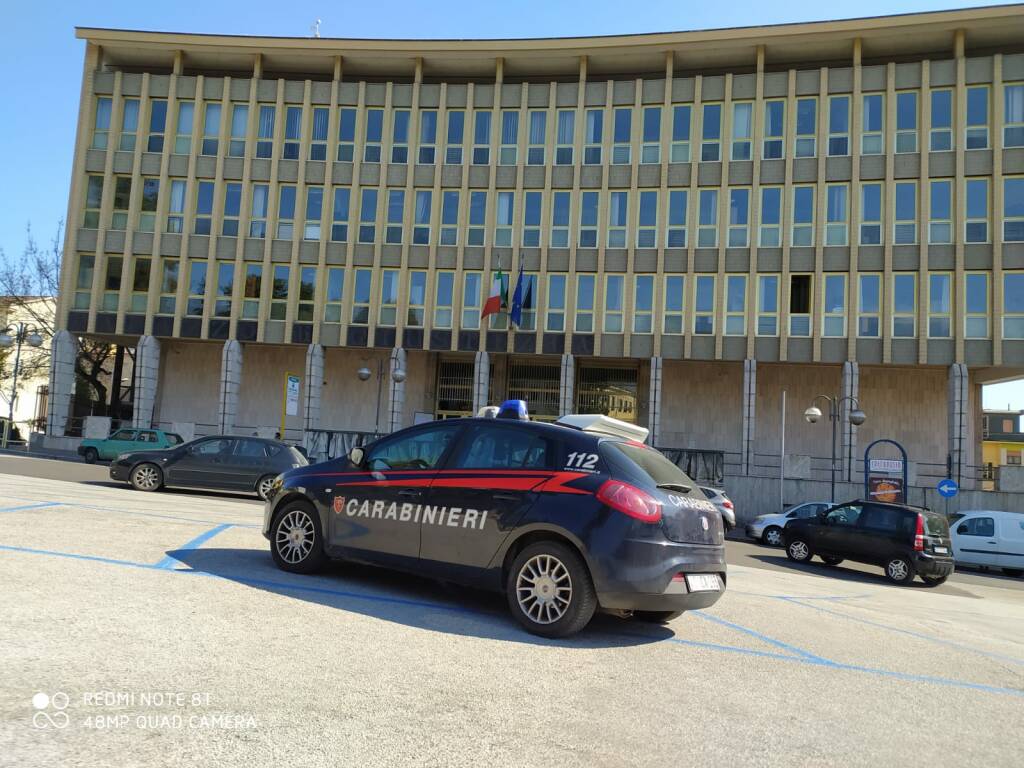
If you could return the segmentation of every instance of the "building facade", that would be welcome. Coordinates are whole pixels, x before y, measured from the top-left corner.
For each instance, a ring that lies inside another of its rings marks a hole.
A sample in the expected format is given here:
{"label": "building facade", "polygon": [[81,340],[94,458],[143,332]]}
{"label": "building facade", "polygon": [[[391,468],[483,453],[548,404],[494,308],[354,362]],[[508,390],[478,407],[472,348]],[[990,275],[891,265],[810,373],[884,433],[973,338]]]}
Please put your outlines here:
{"label": "building facade", "polygon": [[[493,400],[522,396],[541,419],[572,411],[599,411],[649,426],[657,446],[723,450],[729,474],[779,472],[782,392],[787,392],[786,449],[796,473],[820,472],[832,448],[829,427],[805,425],[801,414],[817,394],[856,398],[869,418],[859,429],[842,420],[838,455],[849,478],[867,441],[891,436],[905,443],[920,474],[954,472],[968,484],[980,468],[980,384],[1024,369],[1024,6],[1003,7],[814,24],[595,38],[469,41],[401,41],[238,37],[78,29],[86,48],[59,317],[56,360],[68,356],[73,335],[93,335],[136,347],[135,420],[204,432],[273,430],[283,418],[286,436],[307,440],[318,430],[388,431],[427,418],[466,415]],[[481,320],[481,309],[496,274],[515,285],[521,270],[527,291],[522,323],[513,329],[506,313]],[[51,386],[50,432],[63,435],[65,398],[59,369]],[[300,377],[299,403],[287,409],[284,376]]]}

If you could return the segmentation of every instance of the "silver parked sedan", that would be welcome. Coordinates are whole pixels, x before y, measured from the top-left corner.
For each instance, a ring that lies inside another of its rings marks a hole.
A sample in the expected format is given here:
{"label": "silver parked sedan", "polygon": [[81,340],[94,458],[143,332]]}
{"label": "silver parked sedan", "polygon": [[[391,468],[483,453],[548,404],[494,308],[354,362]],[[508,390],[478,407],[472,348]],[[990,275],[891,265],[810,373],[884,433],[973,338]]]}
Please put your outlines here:
{"label": "silver parked sedan", "polygon": [[723,490],[709,487],[701,487],[700,489],[711,503],[716,507],[722,517],[724,526],[726,531],[732,530],[736,525],[736,520],[734,504]]}
{"label": "silver parked sedan", "polygon": [[815,517],[821,512],[828,509],[833,505],[827,502],[815,501],[797,505],[780,514],[769,514],[758,516],[748,523],[746,529],[747,536],[770,546],[782,546],[782,530],[789,520]]}

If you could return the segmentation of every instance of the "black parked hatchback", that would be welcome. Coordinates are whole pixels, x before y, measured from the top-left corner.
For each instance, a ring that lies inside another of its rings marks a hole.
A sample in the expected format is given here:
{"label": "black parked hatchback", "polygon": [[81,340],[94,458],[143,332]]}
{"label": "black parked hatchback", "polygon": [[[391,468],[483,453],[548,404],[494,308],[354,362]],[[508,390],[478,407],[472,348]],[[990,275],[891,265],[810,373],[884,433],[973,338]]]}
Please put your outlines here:
{"label": "black parked hatchback", "polygon": [[808,562],[816,554],[828,565],[837,565],[845,559],[881,566],[889,580],[898,584],[909,584],[918,574],[927,586],[941,585],[954,570],[949,527],[945,516],[926,509],[907,505],[872,501],[854,501],[833,507],[816,517],[790,520],[783,531],[788,558],[796,562]]}

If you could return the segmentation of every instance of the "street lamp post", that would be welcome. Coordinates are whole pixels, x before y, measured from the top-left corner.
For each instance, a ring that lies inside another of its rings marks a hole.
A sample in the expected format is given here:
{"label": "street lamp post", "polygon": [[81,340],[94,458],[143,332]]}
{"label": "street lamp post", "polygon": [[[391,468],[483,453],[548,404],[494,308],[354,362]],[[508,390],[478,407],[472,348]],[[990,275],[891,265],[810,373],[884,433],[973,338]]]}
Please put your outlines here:
{"label": "street lamp post", "polygon": [[9,326],[0,333],[0,348],[8,349],[15,346],[15,356],[12,373],[11,395],[9,401],[9,407],[8,420],[2,435],[2,446],[6,449],[13,428],[14,418],[14,406],[17,393],[17,386],[20,364],[21,346],[26,343],[33,347],[40,347],[44,341],[34,326],[20,322]]}
{"label": "street lamp post", "polygon": [[[380,432],[380,413],[384,375],[384,368],[385,360],[380,357],[377,362],[377,392],[375,426],[375,431]],[[394,383],[400,383],[404,381],[406,377],[405,371],[400,368],[395,368],[391,373],[391,378]],[[370,368],[364,366],[357,371],[358,378],[362,381],[367,381],[374,375]]]}
{"label": "street lamp post", "polygon": [[822,411],[814,404],[820,399],[827,401],[829,410],[828,417],[832,424],[831,451],[831,481],[830,502],[835,504],[836,460],[836,451],[837,431],[841,417],[841,406],[846,401],[850,401],[853,406],[848,415],[848,420],[853,426],[858,426],[864,423],[867,415],[861,409],[857,398],[850,396],[841,397],[837,396],[816,395],[812,401],[812,405],[805,410],[804,415],[806,421],[812,424],[816,423],[823,415]]}

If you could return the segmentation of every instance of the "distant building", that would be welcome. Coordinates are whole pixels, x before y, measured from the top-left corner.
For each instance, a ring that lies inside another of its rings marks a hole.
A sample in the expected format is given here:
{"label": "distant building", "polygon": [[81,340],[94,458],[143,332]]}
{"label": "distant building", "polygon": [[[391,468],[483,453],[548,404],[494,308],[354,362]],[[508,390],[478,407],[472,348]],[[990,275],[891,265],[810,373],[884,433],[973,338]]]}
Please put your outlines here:
{"label": "distant building", "polygon": [[999,467],[1008,466],[1021,466],[1024,459],[1024,428],[1022,428],[1022,418],[1024,411],[1004,410],[985,410],[983,417],[983,459],[984,477],[987,485],[990,481],[994,481]]}
{"label": "distant building", "polygon": [[[37,329],[44,339],[44,344],[38,348],[22,344],[13,420],[24,438],[30,431],[42,431],[45,425],[47,407],[50,351],[47,330],[53,327],[56,299],[47,297],[0,297],[0,332],[7,328],[12,335],[20,322]],[[0,351],[5,356],[0,377],[0,418],[7,419],[9,412],[15,351],[15,347]]]}

